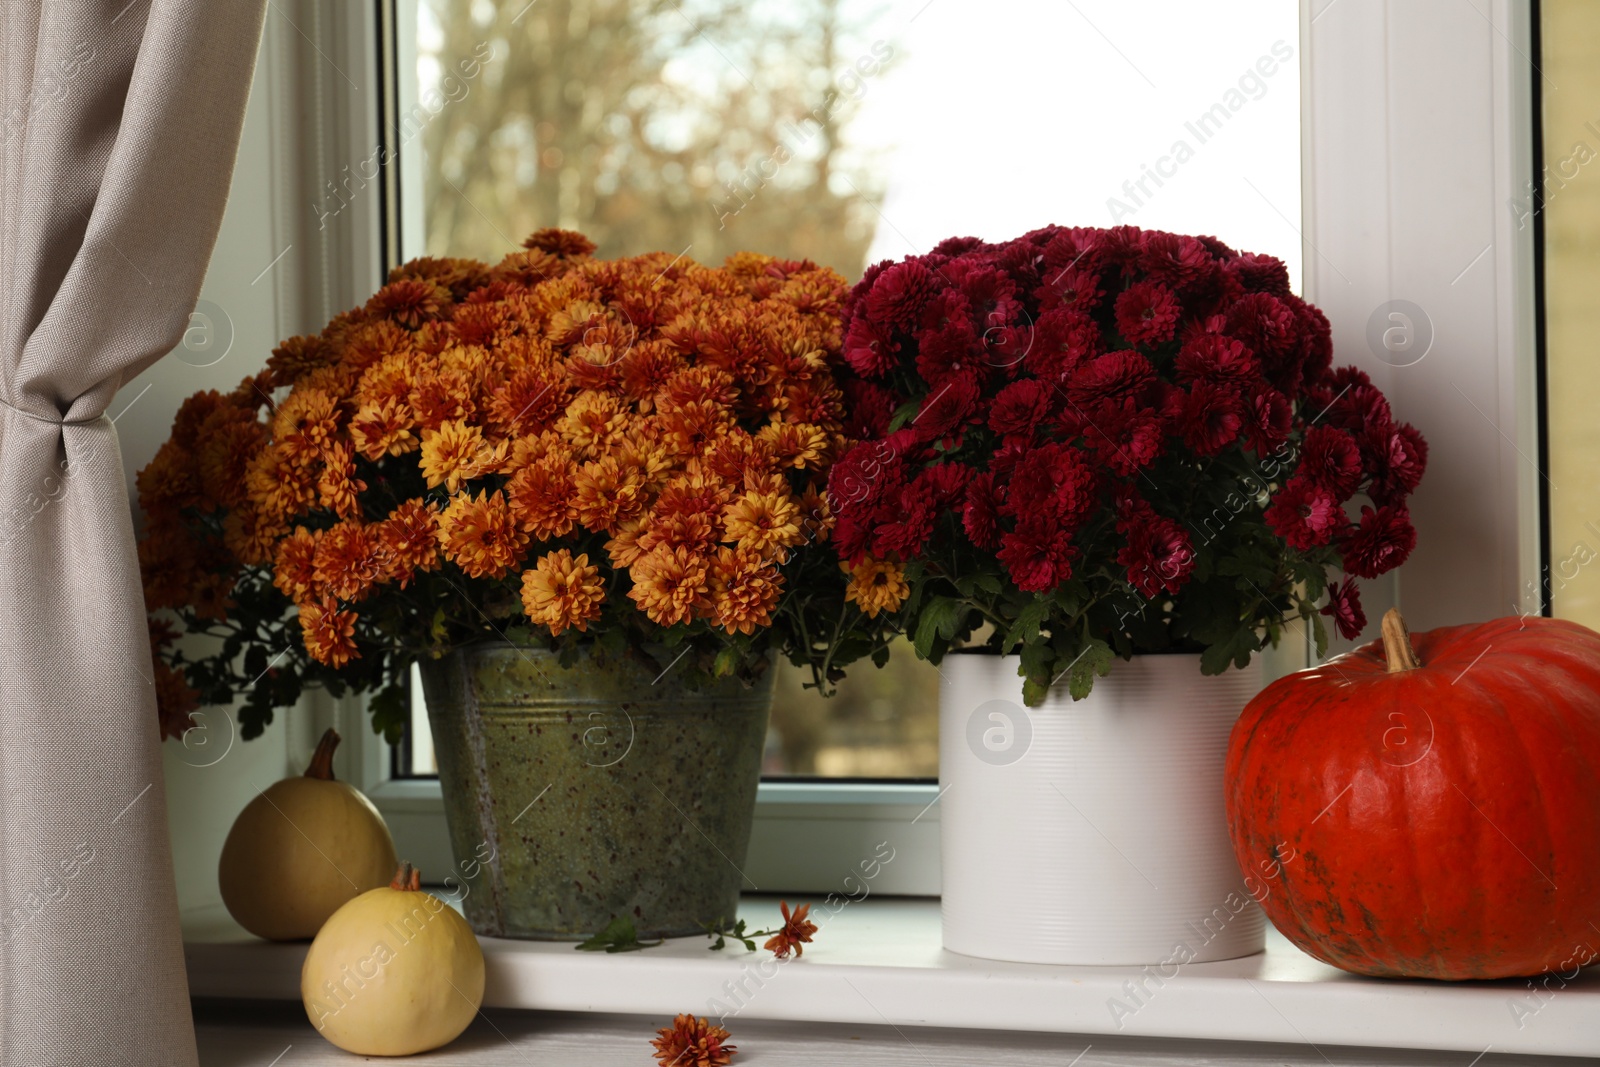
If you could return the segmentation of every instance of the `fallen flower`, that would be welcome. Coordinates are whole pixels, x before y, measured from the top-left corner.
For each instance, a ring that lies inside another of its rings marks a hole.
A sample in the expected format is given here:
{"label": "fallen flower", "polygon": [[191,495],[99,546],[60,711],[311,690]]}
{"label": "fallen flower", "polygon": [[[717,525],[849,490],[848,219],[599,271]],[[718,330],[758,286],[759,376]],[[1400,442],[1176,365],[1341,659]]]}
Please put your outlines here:
{"label": "fallen flower", "polygon": [[654,1056],[663,1067],[727,1067],[736,1051],[736,1046],[726,1043],[730,1035],[726,1029],[690,1014],[680,1014],[675,1017],[672,1026],[661,1028],[650,1044],[656,1049]]}
{"label": "fallen flower", "polygon": [[779,959],[786,958],[792,948],[796,957],[803,955],[802,943],[810,943],[813,934],[817,932],[818,927],[807,919],[809,904],[801,905],[791,914],[786,901],[779,904],[784,920],[784,926],[775,932],[763,947],[772,951]]}

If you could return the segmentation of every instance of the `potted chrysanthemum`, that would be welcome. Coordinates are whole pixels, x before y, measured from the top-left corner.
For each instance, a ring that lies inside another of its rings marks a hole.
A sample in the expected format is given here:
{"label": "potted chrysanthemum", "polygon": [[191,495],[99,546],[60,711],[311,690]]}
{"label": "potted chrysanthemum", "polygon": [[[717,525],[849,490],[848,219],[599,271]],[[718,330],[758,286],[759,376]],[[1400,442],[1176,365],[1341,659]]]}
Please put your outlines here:
{"label": "potted chrysanthemum", "polygon": [[1147,231],[1048,228],[999,245],[954,238],[925,255],[872,267],[851,295],[846,311],[847,433],[859,440],[830,471],[835,546],[880,624],[910,633],[918,654],[941,666],[945,945],[960,952],[1043,963],[1160,963],[1181,943],[1187,959],[1217,959],[1259,948],[1262,920],[1243,896],[1223,821],[1221,771],[1230,724],[1259,685],[1258,651],[1296,625],[1310,628],[1320,655],[1326,615],[1350,638],[1366,624],[1354,582],[1402,564],[1416,540],[1405,505],[1425,466],[1426,446],[1358,369],[1335,369],[1324,315],[1292,293],[1281,261],[1232,251],[1217,240]]}
{"label": "potted chrysanthemum", "polygon": [[[242,735],[252,737],[307,685],[370,693],[374,729],[399,737],[412,663],[421,665],[454,848],[462,861],[495,853],[466,893],[465,912],[482,934],[581,938],[626,915],[641,935],[692,933],[734,911],[751,821],[776,655],[813,668],[824,686],[848,659],[884,650],[845,630],[847,584],[825,542],[833,522],[823,488],[827,467],[841,446],[842,398],[836,384],[844,281],[814,264],[739,254],[718,270],[662,254],[602,262],[580,234],[543,230],[498,265],[424,258],[399,267],[367,304],[275,349],[266,369],[229,394],[199,393],[181,407],[170,440],[138,478],[145,528],[139,547],[152,623],[164,734],[181,736],[196,705],[241,699]],[[179,632],[215,638],[204,656],[178,646]]]}

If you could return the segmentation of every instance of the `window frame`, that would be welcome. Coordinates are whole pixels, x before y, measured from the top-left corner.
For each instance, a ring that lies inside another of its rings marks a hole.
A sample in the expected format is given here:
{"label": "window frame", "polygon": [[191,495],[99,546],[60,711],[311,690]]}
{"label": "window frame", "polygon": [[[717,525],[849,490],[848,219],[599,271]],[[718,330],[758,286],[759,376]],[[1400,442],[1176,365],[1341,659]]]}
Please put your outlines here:
{"label": "window frame", "polygon": [[[1365,585],[1369,619],[1403,600],[1415,628],[1505,615],[1507,610],[1549,612],[1538,590],[1546,553],[1539,473],[1527,457],[1541,455],[1534,227],[1518,230],[1507,207],[1534,177],[1535,112],[1531,69],[1535,8],[1515,0],[1490,0],[1488,11],[1452,0],[1299,0],[1304,296],[1329,314],[1338,358],[1365,368],[1403,414],[1433,440],[1429,476],[1412,509],[1425,550],[1393,575]],[[808,782],[762,782],[747,874],[765,891],[830,891],[878,839],[905,843],[881,892],[938,895],[938,786]],[[392,748],[365,728],[365,702],[345,700],[338,718],[360,726],[347,732],[352,776],[388,819],[398,847],[428,871],[452,867],[438,781],[391,778]],[[1438,381],[1442,353],[1424,373],[1403,373],[1368,353],[1363,330],[1373,308],[1397,295],[1436,309],[1434,327],[1465,390]],[[368,292],[398,258],[404,194],[394,166],[385,166],[385,195],[366,200],[368,225],[340,230],[352,247],[326,259],[354,292]],[[375,0],[374,6],[341,9],[353,50],[373,69],[394,70],[403,0]],[[1438,249],[1460,236],[1462,217],[1488,246],[1459,278],[1445,278]],[[396,109],[394,76],[385,78],[381,114],[366,101],[366,123],[346,126],[380,141]],[[1454,151],[1454,183],[1433,182],[1441,139]],[[1479,581],[1461,581],[1463,557],[1477,564]],[[1381,77],[1373,78],[1372,57],[1382,57]],[[1458,106],[1441,112],[1441,93]],[[1455,123],[1462,113],[1484,121]]]}

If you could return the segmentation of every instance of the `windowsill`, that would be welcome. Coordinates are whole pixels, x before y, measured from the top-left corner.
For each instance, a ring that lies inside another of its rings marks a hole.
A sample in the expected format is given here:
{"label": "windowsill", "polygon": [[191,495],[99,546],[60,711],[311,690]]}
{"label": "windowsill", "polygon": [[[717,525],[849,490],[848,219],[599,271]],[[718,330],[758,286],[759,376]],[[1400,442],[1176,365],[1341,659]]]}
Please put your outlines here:
{"label": "windowsill", "polygon": [[[780,966],[759,986],[754,965],[772,957],[738,948],[709,953],[703,939],[688,938],[626,956],[576,952],[570,944],[483,939],[489,970],[484,1006],[568,1012],[667,1015],[685,1011],[716,1015],[713,999],[735,1008],[730,990],[745,983],[743,1018],[878,1025],[919,1026],[1347,1046],[1591,1056],[1596,1050],[1593,1021],[1600,1009],[1600,968],[1592,968],[1539,1003],[1522,980],[1464,984],[1383,981],[1348,975],[1305,956],[1270,929],[1267,952],[1239,960],[1189,965],[1161,986],[1132,967],[1057,967],[984,961],[941,949],[938,901],[874,898],[816,917],[822,930],[804,958]],[[250,939],[218,907],[185,915],[186,953],[192,996],[298,1000],[303,944],[271,944]],[[740,914],[756,928],[777,924],[776,900],[757,896],[746,900]],[[1136,1011],[1114,1020],[1109,1004],[1114,998]],[[1139,1007],[1130,995],[1142,978],[1148,993]],[[1527,1007],[1519,1027],[1511,1005]]]}

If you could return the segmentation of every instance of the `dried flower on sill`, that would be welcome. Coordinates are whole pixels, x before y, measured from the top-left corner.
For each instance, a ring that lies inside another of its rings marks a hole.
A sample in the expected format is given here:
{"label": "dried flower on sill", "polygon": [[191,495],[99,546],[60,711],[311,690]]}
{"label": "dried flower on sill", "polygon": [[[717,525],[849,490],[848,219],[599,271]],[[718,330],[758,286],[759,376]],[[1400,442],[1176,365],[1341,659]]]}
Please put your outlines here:
{"label": "dried flower on sill", "polygon": [[727,1067],[736,1051],[736,1046],[726,1043],[730,1035],[725,1028],[710,1024],[708,1020],[689,1014],[681,1014],[675,1017],[672,1026],[661,1028],[651,1044],[656,1050],[654,1055],[663,1067]]}
{"label": "dried flower on sill", "polygon": [[779,959],[786,958],[792,948],[796,957],[803,955],[802,943],[810,943],[812,936],[817,930],[816,925],[807,919],[809,904],[801,905],[791,914],[787,902],[781,902],[781,910],[785,924],[762,946],[772,951]]}
{"label": "dried flower on sill", "polygon": [[787,902],[783,901],[779,904],[785,922],[781,927],[770,930],[746,930],[746,920],[741,919],[730,925],[721,920],[705,927],[708,937],[716,939],[709,949],[713,951],[724,949],[728,936],[743,944],[747,951],[756,951],[755,938],[768,937],[763,947],[772,951],[779,959],[786,959],[792,948],[796,957],[803,954],[802,943],[810,943],[818,927],[807,919],[809,904],[801,905],[791,914]]}

